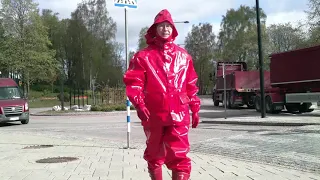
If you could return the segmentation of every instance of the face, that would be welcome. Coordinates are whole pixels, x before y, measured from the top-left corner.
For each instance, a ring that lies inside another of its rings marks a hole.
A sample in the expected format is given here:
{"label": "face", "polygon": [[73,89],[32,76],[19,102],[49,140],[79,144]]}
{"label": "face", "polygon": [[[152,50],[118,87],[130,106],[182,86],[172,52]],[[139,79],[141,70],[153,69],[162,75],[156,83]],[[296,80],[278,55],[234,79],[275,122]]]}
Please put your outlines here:
{"label": "face", "polygon": [[172,25],[170,23],[166,22],[163,22],[157,25],[157,32],[159,36],[163,38],[167,38],[171,36],[172,32]]}

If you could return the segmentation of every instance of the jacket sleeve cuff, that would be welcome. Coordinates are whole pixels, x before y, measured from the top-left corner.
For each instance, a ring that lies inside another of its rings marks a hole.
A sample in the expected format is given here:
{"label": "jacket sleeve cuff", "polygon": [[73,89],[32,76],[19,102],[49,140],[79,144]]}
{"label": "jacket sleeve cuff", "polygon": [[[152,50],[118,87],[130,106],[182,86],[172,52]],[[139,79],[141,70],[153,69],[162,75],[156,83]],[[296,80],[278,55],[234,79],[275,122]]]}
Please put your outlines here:
{"label": "jacket sleeve cuff", "polygon": [[137,107],[141,106],[145,104],[144,102],[144,98],[140,96],[136,96],[136,97],[129,98],[132,104],[135,108],[139,108]]}
{"label": "jacket sleeve cuff", "polygon": [[200,110],[200,104],[201,106],[200,100],[196,95],[194,98],[193,96],[190,100],[190,104],[189,102],[190,109],[192,113],[198,113]]}

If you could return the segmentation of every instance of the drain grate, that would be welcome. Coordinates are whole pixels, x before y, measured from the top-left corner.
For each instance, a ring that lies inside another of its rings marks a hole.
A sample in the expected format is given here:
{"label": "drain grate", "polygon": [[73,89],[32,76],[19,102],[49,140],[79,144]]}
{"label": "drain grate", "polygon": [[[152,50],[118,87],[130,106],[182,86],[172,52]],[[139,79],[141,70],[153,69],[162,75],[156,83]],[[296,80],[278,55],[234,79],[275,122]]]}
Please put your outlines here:
{"label": "drain grate", "polygon": [[74,161],[79,159],[75,157],[54,157],[50,158],[46,158],[35,161],[38,163],[60,163]]}
{"label": "drain grate", "polygon": [[33,146],[29,146],[22,148],[25,149],[35,149],[48,148],[53,147],[53,145],[31,145]]}

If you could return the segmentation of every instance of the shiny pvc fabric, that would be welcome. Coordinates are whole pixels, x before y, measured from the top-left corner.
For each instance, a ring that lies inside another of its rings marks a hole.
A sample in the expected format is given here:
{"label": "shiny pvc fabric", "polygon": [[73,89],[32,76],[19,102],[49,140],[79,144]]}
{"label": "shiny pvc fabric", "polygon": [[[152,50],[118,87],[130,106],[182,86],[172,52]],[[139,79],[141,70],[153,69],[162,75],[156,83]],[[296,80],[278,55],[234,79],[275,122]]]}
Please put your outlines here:
{"label": "shiny pvc fabric", "polygon": [[[123,80],[126,86],[126,93],[129,99],[136,108],[144,106],[149,110],[150,114],[149,119],[141,121],[147,138],[147,147],[144,154],[144,158],[148,163],[149,170],[155,169],[164,164],[170,169],[187,173],[191,172],[191,164],[190,160],[187,156],[190,147],[189,143],[188,134],[190,123],[190,118],[189,107],[192,113],[198,113],[200,108],[200,100],[197,96],[198,88],[196,84],[198,77],[195,71],[191,56],[182,48],[173,43],[178,34],[171,17],[170,13],[165,9],[158,13],[154,20],[154,24],[149,28],[145,36],[147,41],[148,46],[135,54],[130,61],[129,67],[124,76]],[[173,25],[173,29],[172,36],[167,39],[163,39],[156,34],[156,24],[166,21]]]}

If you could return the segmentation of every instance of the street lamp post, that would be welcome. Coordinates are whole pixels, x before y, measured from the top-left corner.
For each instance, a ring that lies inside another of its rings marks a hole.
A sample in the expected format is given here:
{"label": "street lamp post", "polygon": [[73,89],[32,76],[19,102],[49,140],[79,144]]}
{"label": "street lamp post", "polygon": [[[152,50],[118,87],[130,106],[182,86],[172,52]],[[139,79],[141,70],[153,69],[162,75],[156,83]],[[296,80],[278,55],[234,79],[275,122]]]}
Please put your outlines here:
{"label": "street lamp post", "polygon": [[261,38],[261,30],[260,19],[260,15],[259,0],[256,0],[256,6],[257,24],[258,39],[259,57],[259,62],[260,78],[260,82],[261,100],[260,106],[261,108],[261,118],[265,118],[266,114],[265,105],[265,99],[264,84],[264,80],[263,63],[262,47]]}
{"label": "street lamp post", "polygon": [[186,24],[190,22],[188,21],[176,21],[173,23],[182,23]]}

